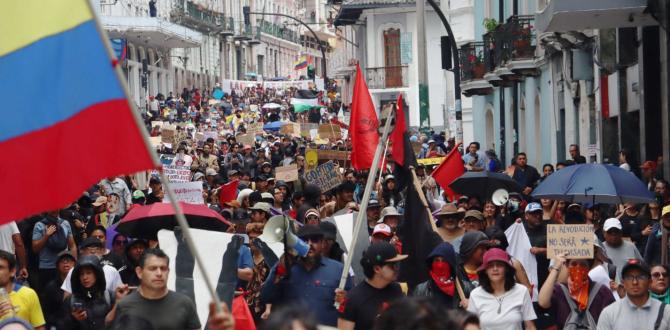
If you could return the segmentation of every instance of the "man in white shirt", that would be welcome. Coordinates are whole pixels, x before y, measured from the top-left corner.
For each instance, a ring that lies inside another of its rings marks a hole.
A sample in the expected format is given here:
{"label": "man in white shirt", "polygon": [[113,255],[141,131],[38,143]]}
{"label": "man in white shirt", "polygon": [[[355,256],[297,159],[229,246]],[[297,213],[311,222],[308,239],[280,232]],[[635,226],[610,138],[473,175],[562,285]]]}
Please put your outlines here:
{"label": "man in white shirt", "polygon": [[24,279],[28,278],[26,251],[16,223],[13,221],[0,226],[0,250],[7,251],[15,255],[19,263],[18,272],[18,277]]}
{"label": "man in white shirt", "polygon": [[[94,255],[100,258],[104,251],[104,247],[101,241],[93,237],[89,237],[80,244],[80,256]],[[111,292],[115,292],[118,286],[123,285],[119,272],[114,267],[104,264],[102,266],[105,277],[106,285],[106,289]],[[64,298],[72,294],[71,281],[72,269],[71,269],[62,284],[61,289],[66,292]]]}

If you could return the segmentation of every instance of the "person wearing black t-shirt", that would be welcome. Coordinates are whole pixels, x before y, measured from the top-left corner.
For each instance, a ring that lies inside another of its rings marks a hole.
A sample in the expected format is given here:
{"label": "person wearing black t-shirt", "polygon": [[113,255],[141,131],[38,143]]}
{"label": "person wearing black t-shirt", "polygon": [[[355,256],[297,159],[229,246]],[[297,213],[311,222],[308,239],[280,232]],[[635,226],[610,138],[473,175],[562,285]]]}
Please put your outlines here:
{"label": "person wearing black t-shirt", "polygon": [[393,245],[387,242],[379,242],[371,245],[364,253],[361,262],[366,279],[347,293],[344,307],[340,306],[340,315],[338,319],[338,330],[353,330],[372,329],[376,319],[394,300],[401,299],[404,295],[400,286],[396,281],[399,268],[399,262],[407,258],[407,255],[398,255]]}

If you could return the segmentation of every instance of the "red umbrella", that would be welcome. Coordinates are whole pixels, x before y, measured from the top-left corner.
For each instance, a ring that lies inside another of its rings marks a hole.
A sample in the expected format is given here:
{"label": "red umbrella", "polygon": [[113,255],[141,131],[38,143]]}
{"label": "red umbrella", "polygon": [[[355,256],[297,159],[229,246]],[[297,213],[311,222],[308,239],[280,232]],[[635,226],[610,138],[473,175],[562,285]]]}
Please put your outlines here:
{"label": "red umbrella", "polygon": [[[140,238],[155,239],[157,232],[161,229],[167,229],[171,230],[178,225],[175,215],[175,211],[171,204],[167,203],[153,203],[155,204],[135,207],[130,210],[118,224],[116,231],[125,235],[136,238]],[[216,231],[225,231],[232,224],[224,219],[220,214],[203,204],[193,204],[178,202],[185,216],[188,223],[191,228]]]}

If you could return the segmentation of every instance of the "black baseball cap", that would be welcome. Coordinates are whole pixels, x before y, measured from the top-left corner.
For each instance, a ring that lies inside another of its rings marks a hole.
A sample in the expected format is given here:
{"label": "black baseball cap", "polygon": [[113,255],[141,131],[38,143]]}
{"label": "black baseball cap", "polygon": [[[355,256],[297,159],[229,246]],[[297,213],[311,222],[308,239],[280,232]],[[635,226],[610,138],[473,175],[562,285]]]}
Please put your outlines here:
{"label": "black baseball cap", "polygon": [[298,231],[297,236],[301,238],[312,237],[323,237],[324,235],[323,231],[321,229],[318,225],[303,225]]}
{"label": "black baseball cap", "polygon": [[82,248],[92,247],[91,246],[102,248],[103,247],[103,243],[99,239],[92,237],[88,237],[81,242],[79,247]]}
{"label": "black baseball cap", "polygon": [[387,242],[383,241],[384,242],[377,242],[370,245],[363,254],[363,259],[369,261],[373,265],[382,265],[386,263],[398,262],[405,259],[409,256],[407,255],[398,254],[397,251],[393,245]]}
{"label": "black baseball cap", "polygon": [[322,232],[325,239],[330,239],[335,240],[337,236],[337,229],[336,225],[330,222],[324,221],[323,221],[319,223],[319,226]]}
{"label": "black baseball cap", "polygon": [[643,273],[651,277],[651,273],[650,269],[643,260],[637,259],[629,259],[622,269],[621,274],[623,276],[630,270],[634,269],[638,269]]}
{"label": "black baseball cap", "polygon": [[350,181],[346,180],[335,188],[335,192],[350,191],[352,192],[355,191],[356,185]]}

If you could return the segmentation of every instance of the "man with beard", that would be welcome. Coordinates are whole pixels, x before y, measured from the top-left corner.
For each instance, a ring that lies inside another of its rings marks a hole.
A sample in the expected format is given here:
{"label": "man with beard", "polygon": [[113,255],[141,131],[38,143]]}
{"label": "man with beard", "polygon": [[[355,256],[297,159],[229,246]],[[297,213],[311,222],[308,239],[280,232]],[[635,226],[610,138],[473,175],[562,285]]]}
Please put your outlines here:
{"label": "man with beard", "polygon": [[[646,245],[644,257],[645,261],[649,264],[661,264],[662,228],[659,227],[650,234]],[[670,205],[669,205],[662,208],[661,215],[661,219],[660,223],[666,231],[670,230]]]}
{"label": "man with beard", "polygon": [[[337,326],[337,311],[334,306],[335,294],[343,268],[343,264],[339,262],[322,256],[324,234],[318,225],[304,225],[299,230],[298,237],[310,245],[309,251],[306,257],[287,257],[294,260],[287,271],[284,260],[287,256],[286,254],[272,269],[261,292],[261,300],[268,305],[262,317],[268,318],[272,307],[278,305],[290,306],[295,305],[301,305],[306,309],[313,311],[320,325]],[[349,289],[351,286],[349,278],[344,289]]]}
{"label": "man with beard", "polygon": [[451,244],[456,252],[459,253],[462,239],[465,232],[459,225],[460,220],[462,219],[465,212],[458,209],[454,204],[450,203],[442,207],[439,212],[435,214],[437,221],[436,225],[438,225],[437,232],[444,241]]}
{"label": "man with beard", "polygon": [[365,329],[372,329],[376,319],[394,301],[404,296],[401,286],[396,282],[399,270],[399,262],[407,258],[407,255],[399,255],[391,243],[379,242],[369,246],[360,260],[366,279],[347,293],[346,302],[338,320],[338,329],[342,330]]}
{"label": "man with beard", "polygon": [[218,157],[214,156],[216,155],[211,154],[212,150],[211,146],[209,144],[205,144],[202,150],[202,154],[197,158],[193,160],[191,167],[191,171],[199,171],[205,174],[206,168],[211,168],[218,172],[219,170]]}

